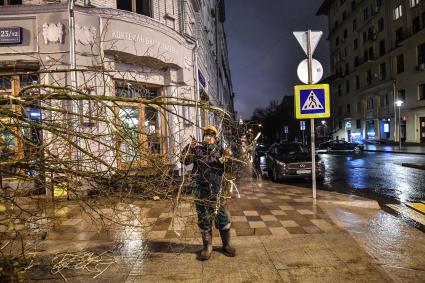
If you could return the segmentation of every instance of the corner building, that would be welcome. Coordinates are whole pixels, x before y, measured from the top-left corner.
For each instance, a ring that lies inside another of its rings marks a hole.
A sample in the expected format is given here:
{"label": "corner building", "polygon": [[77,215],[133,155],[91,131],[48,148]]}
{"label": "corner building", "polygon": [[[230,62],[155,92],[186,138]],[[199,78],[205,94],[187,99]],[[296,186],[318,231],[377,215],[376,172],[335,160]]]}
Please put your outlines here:
{"label": "corner building", "polygon": [[[225,15],[224,0],[101,0],[84,1],[76,0],[74,9],[76,69],[89,69],[95,66],[102,66],[109,71],[105,74],[94,79],[97,83],[87,82],[87,74],[78,73],[76,85],[80,89],[84,89],[97,94],[104,93],[111,96],[140,97],[144,95],[150,97],[161,96],[185,98],[200,101],[209,101],[212,105],[222,107],[233,114],[233,95],[224,27]],[[18,32],[20,39],[9,38],[0,42],[0,94],[17,95],[21,87],[36,82],[47,84],[52,83],[72,85],[72,79],[69,73],[49,75],[28,76],[21,73],[43,70],[69,69],[72,65],[70,51],[71,47],[70,16],[68,1],[24,0],[0,0],[0,30]],[[168,151],[178,152],[180,146],[192,136],[199,133],[199,128],[209,123],[217,123],[216,118],[207,111],[179,106],[172,108],[180,117],[168,113],[161,115],[143,105],[120,105],[125,111],[126,107],[137,114],[133,120],[149,134],[155,134],[161,138],[149,145],[150,150],[166,155]],[[120,167],[125,167],[127,159],[131,158],[131,150],[128,148],[128,157],[123,154],[116,159],[111,152],[110,160]],[[122,151],[126,152],[125,144],[116,144]],[[18,71],[22,75],[12,75]],[[147,93],[140,94],[140,89]]]}
{"label": "corner building", "polygon": [[[325,0],[316,14],[328,16],[331,67],[332,71],[331,81],[333,129],[334,137],[350,141],[375,140],[387,142],[401,141],[411,143],[425,143],[425,0]],[[403,101],[399,109],[395,102]]]}

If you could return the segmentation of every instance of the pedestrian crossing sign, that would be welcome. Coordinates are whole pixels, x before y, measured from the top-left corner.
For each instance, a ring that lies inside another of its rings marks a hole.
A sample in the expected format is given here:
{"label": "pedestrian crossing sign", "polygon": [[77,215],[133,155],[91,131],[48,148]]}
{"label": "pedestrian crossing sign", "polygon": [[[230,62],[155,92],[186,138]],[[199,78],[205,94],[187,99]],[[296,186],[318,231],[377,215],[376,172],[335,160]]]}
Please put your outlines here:
{"label": "pedestrian crossing sign", "polygon": [[330,118],[330,105],[329,84],[319,84],[317,85],[301,85],[295,86],[295,111],[297,119],[316,118]]}

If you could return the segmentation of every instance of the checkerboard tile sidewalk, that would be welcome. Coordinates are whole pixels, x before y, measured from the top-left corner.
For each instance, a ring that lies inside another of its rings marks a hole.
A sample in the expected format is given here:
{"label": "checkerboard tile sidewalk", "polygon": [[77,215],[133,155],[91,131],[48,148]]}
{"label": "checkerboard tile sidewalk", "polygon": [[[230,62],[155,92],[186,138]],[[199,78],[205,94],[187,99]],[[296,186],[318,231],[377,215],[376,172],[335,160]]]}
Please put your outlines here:
{"label": "checkerboard tile sidewalk", "polygon": [[[310,196],[310,190],[281,184],[267,182],[259,186],[253,183],[249,183],[239,187],[240,197],[233,196],[226,205],[231,215],[232,223],[231,233],[235,237],[316,234],[321,234],[336,228],[336,226],[332,221],[313,201]],[[189,201],[182,202],[176,211],[176,217],[173,218],[171,201],[154,201],[138,200],[133,203],[138,209],[144,225],[148,225],[146,236],[151,240],[192,239],[198,239],[200,235],[197,226],[196,212],[193,204]],[[78,207],[74,207],[68,213],[68,218],[61,223],[54,226],[52,231],[48,233],[47,239],[54,240],[62,239],[73,240],[114,240],[119,232],[121,237],[131,239],[140,237],[140,233],[136,233],[129,230],[128,235],[123,234],[122,229],[104,229],[100,231],[91,224],[89,218],[85,217]],[[337,193],[318,191],[318,198],[322,200],[340,200],[348,198]],[[218,231],[214,230],[214,235],[218,235]]]}

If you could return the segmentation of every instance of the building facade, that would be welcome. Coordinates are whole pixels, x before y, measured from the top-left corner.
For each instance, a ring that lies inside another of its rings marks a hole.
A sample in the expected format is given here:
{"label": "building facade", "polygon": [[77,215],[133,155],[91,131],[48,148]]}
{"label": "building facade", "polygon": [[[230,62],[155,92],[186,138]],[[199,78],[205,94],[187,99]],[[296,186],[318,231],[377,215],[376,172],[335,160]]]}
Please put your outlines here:
{"label": "building facade", "polygon": [[[233,113],[233,95],[224,27],[225,15],[224,0],[93,0],[75,1],[75,7],[71,8],[68,1],[26,0],[0,0],[0,51],[0,94],[18,95],[20,88],[32,83],[67,85],[86,90],[90,93],[114,96],[151,98],[161,96],[207,102]],[[135,113],[131,121],[149,137],[164,137],[149,144],[148,148],[164,155],[169,151],[178,152],[181,146],[192,136],[199,135],[199,128],[209,123],[219,123],[216,116],[199,108],[176,106],[169,112],[129,103],[119,106],[123,113]],[[133,151],[123,142],[116,142],[121,153],[118,157],[111,151],[109,159],[124,168]],[[88,76],[86,72],[75,71],[75,78],[72,73],[56,71],[73,68],[87,70],[98,68],[106,71]],[[82,121],[80,127],[91,127],[90,121]],[[118,116],[127,121],[128,117],[120,112]],[[48,134],[43,134],[43,141],[49,140]],[[169,157],[176,159],[175,153]],[[74,23],[70,22],[73,14]]]}
{"label": "building facade", "polygon": [[[328,16],[331,67],[332,71],[331,84],[332,90],[334,138],[357,141],[364,140],[397,141],[401,140],[410,143],[425,143],[425,0],[324,0],[317,14]],[[402,101],[401,106],[397,106],[397,101]]]}

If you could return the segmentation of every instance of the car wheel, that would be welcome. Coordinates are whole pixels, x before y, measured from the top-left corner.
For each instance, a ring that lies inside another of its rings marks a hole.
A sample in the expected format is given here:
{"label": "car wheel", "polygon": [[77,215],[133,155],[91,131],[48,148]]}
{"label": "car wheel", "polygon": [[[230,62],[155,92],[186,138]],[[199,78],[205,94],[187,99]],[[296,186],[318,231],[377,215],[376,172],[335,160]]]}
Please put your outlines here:
{"label": "car wheel", "polygon": [[331,147],[327,147],[326,150],[328,152],[329,152],[333,149]]}
{"label": "car wheel", "polygon": [[354,152],[359,153],[361,150],[359,146],[356,146],[353,148]]}

